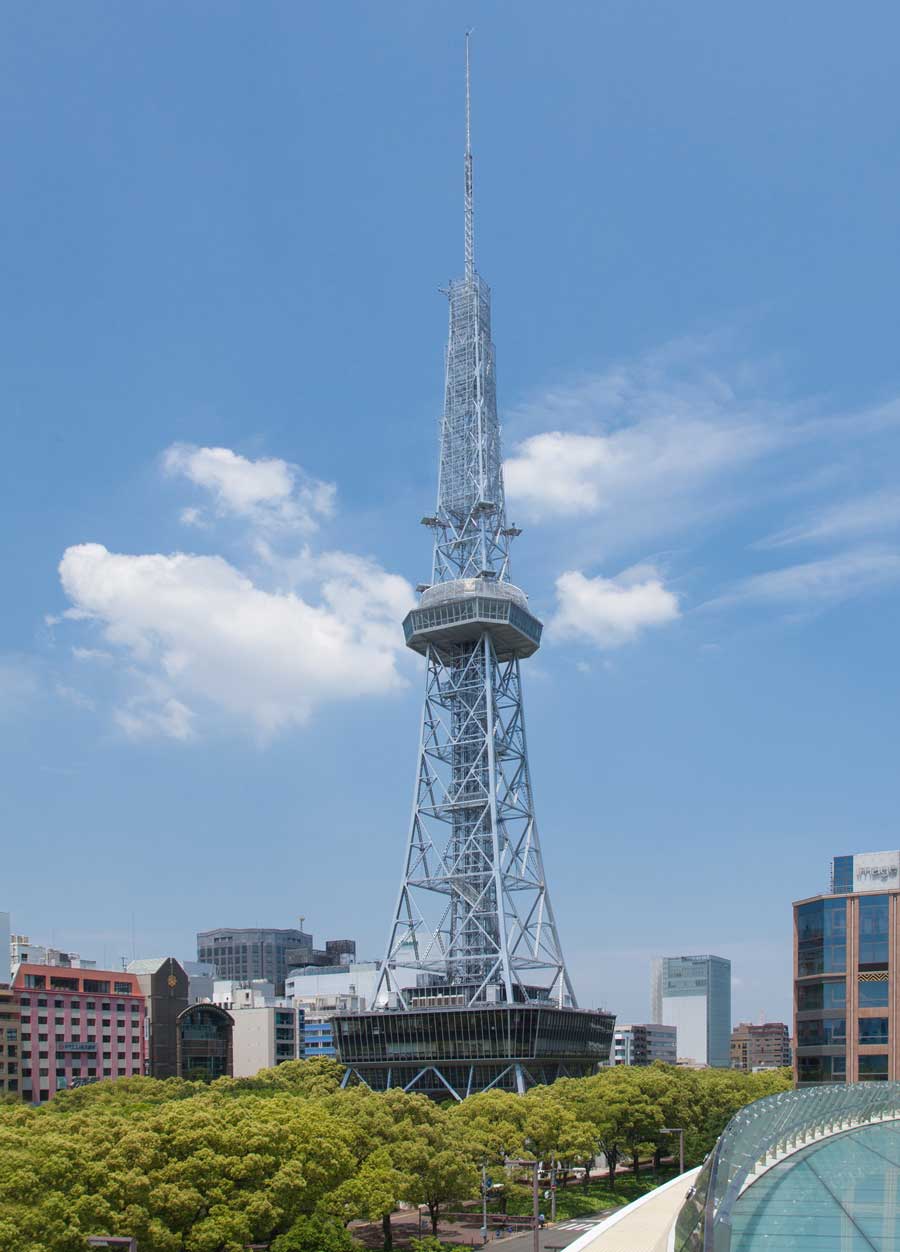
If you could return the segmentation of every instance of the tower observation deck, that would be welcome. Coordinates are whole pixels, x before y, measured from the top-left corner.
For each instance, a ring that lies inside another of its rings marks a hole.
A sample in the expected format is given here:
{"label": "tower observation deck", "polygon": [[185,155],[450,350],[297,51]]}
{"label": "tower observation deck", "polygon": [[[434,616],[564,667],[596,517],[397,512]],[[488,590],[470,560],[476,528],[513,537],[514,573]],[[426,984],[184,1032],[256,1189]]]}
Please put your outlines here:
{"label": "tower observation deck", "polygon": [[465,275],[449,284],[449,325],[436,512],[421,521],[433,534],[432,578],[403,622],[406,644],[426,659],[425,696],[411,819],[398,897],[372,1011],[335,1017],[335,1040],[349,1080],[380,1088],[398,1086],[446,1098],[497,1086],[522,1092],[530,1085],[588,1073],[609,1055],[614,1019],[609,1013],[579,1009],[565,964],[545,877],[534,811],[519,664],[539,649],[542,627],[524,592],[510,580],[510,545],[520,531],[506,522],[489,287],[475,269],[468,35],[466,40]]}

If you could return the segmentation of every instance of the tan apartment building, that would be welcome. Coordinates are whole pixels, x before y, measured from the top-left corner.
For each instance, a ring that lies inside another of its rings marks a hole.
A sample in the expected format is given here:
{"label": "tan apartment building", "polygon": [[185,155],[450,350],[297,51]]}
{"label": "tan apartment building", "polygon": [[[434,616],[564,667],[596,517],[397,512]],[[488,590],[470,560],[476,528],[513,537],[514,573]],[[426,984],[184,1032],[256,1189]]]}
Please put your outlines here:
{"label": "tan apartment building", "polygon": [[900,1080],[900,850],[834,857],[830,892],[794,903],[794,1080],[802,1086],[820,1083]]}
{"label": "tan apartment building", "polygon": [[783,1067],[791,1065],[791,1054],[788,1026],[782,1022],[769,1022],[758,1024],[742,1022],[732,1029],[730,1051],[732,1068],[748,1072]]}

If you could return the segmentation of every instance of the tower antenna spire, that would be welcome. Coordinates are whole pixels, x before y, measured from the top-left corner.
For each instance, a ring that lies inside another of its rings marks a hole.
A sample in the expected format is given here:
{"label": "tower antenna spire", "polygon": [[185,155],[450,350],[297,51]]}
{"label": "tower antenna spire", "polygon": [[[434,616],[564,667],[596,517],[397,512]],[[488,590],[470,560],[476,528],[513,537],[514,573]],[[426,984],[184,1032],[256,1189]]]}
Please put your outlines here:
{"label": "tower antenna spire", "polygon": [[466,88],[466,141],[465,164],[465,281],[470,284],[474,277],[474,221],[473,198],[473,162],[471,146],[471,106],[470,83],[470,60],[469,41],[474,29],[468,29],[465,36]]}

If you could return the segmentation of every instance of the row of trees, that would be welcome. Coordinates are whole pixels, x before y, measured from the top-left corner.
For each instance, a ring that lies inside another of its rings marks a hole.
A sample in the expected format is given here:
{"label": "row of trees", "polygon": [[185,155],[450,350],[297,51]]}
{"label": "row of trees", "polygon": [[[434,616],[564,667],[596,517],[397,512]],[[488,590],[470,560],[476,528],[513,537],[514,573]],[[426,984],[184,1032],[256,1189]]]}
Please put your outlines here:
{"label": "row of trees", "polygon": [[660,1065],[606,1070],[591,1078],[564,1080],[521,1097],[494,1090],[449,1107],[400,1091],[376,1094],[364,1088],[339,1090],[340,1067],[331,1060],[290,1062],[249,1079],[222,1079],[208,1086],[176,1080],[127,1079],[64,1092],[39,1109],[16,1104],[0,1105],[0,1252],[84,1252],[89,1233],[135,1235],[142,1252],[240,1252],[248,1242],[271,1243],[272,1252],[342,1252],[355,1246],[346,1225],[355,1219],[382,1222],[386,1248],[391,1248],[391,1215],[402,1202],[427,1206],[436,1233],[442,1207],[478,1197],[480,1165],[496,1168],[508,1157],[537,1157],[564,1176],[580,1170],[585,1181],[593,1161],[603,1153],[613,1184],[617,1166],[671,1148],[660,1128],[683,1126],[688,1162],[700,1161],[733,1113],[748,1102],[789,1086],[787,1072],[746,1075],[728,1071],[688,1071]]}

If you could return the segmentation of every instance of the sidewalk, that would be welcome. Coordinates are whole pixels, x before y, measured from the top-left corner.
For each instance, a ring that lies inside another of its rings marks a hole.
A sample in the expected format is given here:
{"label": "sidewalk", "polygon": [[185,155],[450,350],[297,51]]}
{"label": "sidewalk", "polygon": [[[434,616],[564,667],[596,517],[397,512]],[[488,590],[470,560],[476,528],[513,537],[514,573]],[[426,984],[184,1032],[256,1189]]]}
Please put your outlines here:
{"label": "sidewalk", "polygon": [[601,1224],[595,1232],[588,1232],[572,1246],[573,1252],[666,1252],[669,1233],[687,1193],[699,1172],[698,1167],[678,1177],[613,1215]]}

